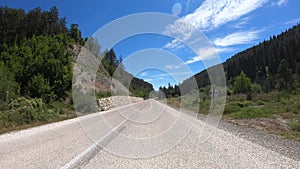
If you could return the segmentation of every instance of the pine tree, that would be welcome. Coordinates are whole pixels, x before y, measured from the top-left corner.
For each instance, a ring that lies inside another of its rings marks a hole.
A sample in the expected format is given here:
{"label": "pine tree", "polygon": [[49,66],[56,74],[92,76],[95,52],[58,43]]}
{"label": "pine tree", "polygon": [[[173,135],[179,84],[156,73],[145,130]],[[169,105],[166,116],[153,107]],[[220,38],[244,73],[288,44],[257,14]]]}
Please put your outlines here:
{"label": "pine tree", "polygon": [[300,81],[300,63],[297,64],[296,72],[299,83]]}
{"label": "pine tree", "polygon": [[[71,27],[69,33],[70,37],[77,43],[81,43],[82,41],[82,37],[81,32],[78,27],[80,26],[77,24],[71,24]],[[91,42],[94,40],[92,39],[89,41]]]}
{"label": "pine tree", "polygon": [[279,76],[281,80],[283,80],[285,87],[286,90],[288,90],[288,87],[292,80],[292,75],[290,69],[289,69],[287,61],[284,59],[282,59],[279,66],[278,71]]}

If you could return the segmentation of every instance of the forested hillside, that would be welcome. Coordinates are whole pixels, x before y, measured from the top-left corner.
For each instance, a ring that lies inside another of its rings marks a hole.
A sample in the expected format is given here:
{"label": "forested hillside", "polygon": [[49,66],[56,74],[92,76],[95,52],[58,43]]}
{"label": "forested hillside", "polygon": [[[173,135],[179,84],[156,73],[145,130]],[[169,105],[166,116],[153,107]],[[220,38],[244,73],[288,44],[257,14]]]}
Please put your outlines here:
{"label": "forested hillside", "polygon": [[[300,26],[299,24],[289,29],[277,36],[272,36],[268,41],[264,41],[259,44],[237,54],[223,63],[224,68],[228,82],[227,84],[229,87],[233,85],[235,79],[242,71],[251,79],[252,83],[256,83],[261,87],[264,92],[269,92],[273,90],[291,90],[295,88],[299,87],[300,75]],[[195,75],[199,88],[202,88],[210,84],[208,75],[206,70],[205,70]],[[183,85],[188,84],[189,79],[188,79],[181,84]]]}
{"label": "forested hillside", "polygon": [[[227,80],[227,92],[226,103],[223,115],[223,120],[257,129],[266,131],[283,136],[285,138],[300,140],[300,106],[299,102],[300,86],[300,26],[299,24],[277,36],[272,36],[268,41],[264,41],[259,44],[237,54],[224,62],[223,65]],[[207,114],[211,111],[211,99],[208,94],[211,87],[210,81],[207,71],[212,71],[220,65],[216,65],[209,68],[195,75],[194,76],[198,84],[200,100],[199,107],[192,104],[194,100],[190,99],[187,103],[181,103],[181,98],[186,96],[177,97],[181,94],[179,89],[191,86],[192,78],[187,79],[178,85],[159,88],[168,98],[168,104],[179,107],[183,104],[189,109],[196,112]],[[192,88],[190,94],[195,93]]]}
{"label": "forested hillside", "polygon": [[[38,122],[45,122],[65,118],[69,118],[74,116],[71,91],[72,87],[73,67],[80,50],[87,40],[83,40],[78,24],[70,24],[70,28],[67,28],[67,22],[66,18],[61,18],[57,8],[53,7],[48,11],[42,10],[38,7],[27,12],[22,9],[14,9],[6,7],[0,7],[0,129],[0,133],[13,128]],[[116,68],[121,64],[121,59],[117,58],[112,48],[110,51],[99,52],[99,55],[104,56],[103,61],[103,67],[108,73],[96,78],[101,80],[101,78],[111,79],[111,76]],[[139,79],[133,78],[130,85],[130,90],[132,95],[146,98],[153,89],[152,85]]]}
{"label": "forested hillside", "polygon": [[[130,92],[132,96],[146,98],[144,99],[148,98],[150,92],[154,90],[152,84],[149,83],[135,77],[131,74],[126,71],[126,69],[122,63],[122,57],[121,55],[118,59],[115,52],[112,48],[111,50],[107,51],[109,50],[104,51],[103,57],[101,61],[103,66],[107,71],[109,75],[109,76],[113,77],[121,83],[126,87],[129,87],[129,92]],[[115,70],[119,68],[117,71]]]}
{"label": "forested hillside", "polygon": [[[0,89],[3,102],[14,98],[11,98],[16,95],[42,98],[47,101],[54,99],[64,98],[67,96],[67,92],[71,90],[72,72],[72,59],[70,50],[74,44],[82,44],[81,34],[77,26],[73,24],[69,30],[66,26],[66,18],[59,18],[59,13],[57,8],[53,7],[48,11],[43,11],[39,8],[35,8],[27,13],[21,9],[13,9],[6,7],[1,7],[0,10],[0,29],[1,33],[0,38],[0,58],[1,70],[8,70],[7,76],[14,78],[6,79],[1,79],[2,83],[5,80],[7,84],[1,84],[7,87],[5,87]],[[14,84],[16,85],[10,85],[10,83]]]}
{"label": "forested hillside", "polygon": [[14,9],[6,7],[0,7],[0,122],[1,132],[5,132],[5,129],[18,128],[19,126],[31,124],[37,122],[45,122],[63,118],[68,118],[72,116],[69,110],[72,110],[71,101],[71,97],[73,62],[76,54],[73,51],[73,47],[83,45],[83,40],[81,37],[81,33],[76,24],[72,24],[70,29],[67,28],[65,18],[60,18],[58,9],[54,6],[48,11],[44,11],[39,8],[32,9],[26,13],[23,9]]}

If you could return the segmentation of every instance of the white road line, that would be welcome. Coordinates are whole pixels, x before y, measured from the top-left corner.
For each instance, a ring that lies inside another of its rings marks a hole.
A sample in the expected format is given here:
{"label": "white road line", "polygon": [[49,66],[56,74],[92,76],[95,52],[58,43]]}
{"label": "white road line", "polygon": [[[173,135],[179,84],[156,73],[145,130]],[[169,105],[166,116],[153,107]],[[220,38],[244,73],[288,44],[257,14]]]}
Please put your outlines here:
{"label": "white road line", "polygon": [[[118,133],[123,129],[123,125],[131,118],[127,118],[127,119],[123,121],[104,136],[96,142],[86,149],[76,157],[62,167],[62,169],[78,168],[85,165],[88,161],[100,151],[104,149],[102,147],[107,145],[114,137],[118,135]],[[163,107],[169,109],[170,112],[173,112],[170,114],[176,115],[177,118],[179,114],[183,115],[186,118],[192,118],[182,113],[179,113],[177,110],[170,107],[159,102],[155,101],[156,102]],[[104,114],[108,113],[112,111],[115,111],[119,109],[127,108],[127,107],[136,105],[142,102],[137,102],[139,103],[136,103],[128,105],[115,109],[103,112]],[[99,113],[95,113],[87,116],[82,116],[85,118],[89,118],[94,115],[99,115]],[[151,105],[152,107],[152,104],[150,100]],[[133,113],[131,116],[134,115]]]}
{"label": "white road line", "polygon": [[96,142],[86,149],[80,154],[62,167],[62,169],[67,169],[79,167],[78,165],[84,165],[84,163],[88,161],[93,155],[94,154],[102,150],[102,147],[106,145],[110,142],[110,138],[113,136],[118,134],[121,130],[128,119],[125,120],[115,127],[109,132]]}
{"label": "white road line", "polygon": [[[62,169],[79,168],[79,167],[84,165],[97,153],[102,150],[104,146],[105,146],[115,137],[121,132],[124,127],[122,126],[131,118],[127,118],[109,132],[96,142],[86,149],[81,153],[77,156],[62,167]],[[105,114],[109,112],[114,111],[136,105],[142,102],[137,102],[139,103],[135,103],[128,105],[122,106],[122,107],[110,110],[105,112]],[[99,113],[97,113],[93,115],[99,115]],[[86,118],[88,117],[84,116],[82,117],[86,117]],[[130,115],[131,116],[135,114]]]}

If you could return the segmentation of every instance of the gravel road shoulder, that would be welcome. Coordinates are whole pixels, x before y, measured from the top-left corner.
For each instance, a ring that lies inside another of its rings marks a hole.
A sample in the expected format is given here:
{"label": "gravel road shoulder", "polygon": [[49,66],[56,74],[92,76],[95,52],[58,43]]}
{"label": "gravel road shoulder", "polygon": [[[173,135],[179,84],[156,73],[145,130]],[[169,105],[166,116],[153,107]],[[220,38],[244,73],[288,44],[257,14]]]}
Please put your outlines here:
{"label": "gravel road shoulder", "polygon": [[[298,161],[300,161],[300,142],[291,140],[285,139],[278,135],[268,133],[265,131],[258,130],[256,129],[227,122],[222,120],[219,125],[218,128],[229,132],[241,138],[243,138],[252,142],[259,145],[288,157]],[[205,121],[206,117],[206,115],[199,114],[198,117],[199,120]]]}

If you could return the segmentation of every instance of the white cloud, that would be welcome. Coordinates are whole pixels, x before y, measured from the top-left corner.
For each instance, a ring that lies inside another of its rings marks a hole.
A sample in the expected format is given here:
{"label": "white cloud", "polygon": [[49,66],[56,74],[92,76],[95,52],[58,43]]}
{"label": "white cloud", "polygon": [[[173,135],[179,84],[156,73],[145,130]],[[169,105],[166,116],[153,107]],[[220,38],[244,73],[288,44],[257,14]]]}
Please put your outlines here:
{"label": "white cloud", "polygon": [[236,45],[243,44],[248,44],[249,42],[253,42],[253,41],[258,39],[259,37],[259,32],[260,34],[261,30],[256,30],[254,31],[250,31],[238,32],[228,35],[223,38],[216,38],[218,39],[214,40],[214,44],[217,46],[219,46],[223,47]]}
{"label": "white cloud", "polygon": [[214,49],[218,54],[222,53],[226,53],[234,51],[236,49],[230,48],[226,48],[228,47],[224,48],[214,48]]}
{"label": "white cloud", "polygon": [[296,18],[294,19],[293,19],[289,21],[285,22],[285,24],[288,24],[286,25],[291,24],[293,25],[296,24],[300,22],[300,18]]}
{"label": "white cloud", "polygon": [[180,72],[173,72],[169,73],[169,77],[170,76],[176,79],[181,78],[183,79],[181,80],[183,80],[193,75],[192,72],[184,71]]}
{"label": "white cloud", "polygon": [[165,69],[173,70],[182,68],[184,65],[185,64],[173,64],[169,65],[167,65],[166,64]]}
{"label": "white cloud", "polygon": [[[232,21],[235,21],[255,10],[261,7],[270,0],[217,0],[219,1],[213,0],[205,0],[199,8],[198,8],[192,13],[180,19],[173,24],[168,26],[163,33],[170,36],[175,37],[181,41],[190,41],[196,38],[192,35],[198,29],[203,30],[207,30],[219,27],[222,25]],[[175,39],[164,46],[164,49],[170,49],[174,50],[180,49],[184,47],[179,41]],[[247,21],[247,17],[245,17],[241,24],[245,24]]]}
{"label": "white cloud", "polygon": [[218,54],[223,53],[225,53],[233,51],[235,49],[229,48],[219,48],[207,47],[209,48],[204,48],[199,50],[198,55],[189,60],[184,63],[186,64],[190,64],[200,61],[216,58],[218,57]]}
{"label": "white cloud", "polygon": [[150,77],[153,79],[164,79],[168,77],[176,76],[181,75],[192,75],[192,74],[191,72],[181,71],[180,72],[178,71],[176,72],[171,72],[158,74],[154,74],[149,76]]}
{"label": "white cloud", "polygon": [[147,82],[150,82],[156,79],[143,79]]}
{"label": "white cloud", "polygon": [[196,27],[200,29],[208,29],[221,26],[222,25],[228,22],[236,20],[258,8],[262,7],[268,0],[217,0],[219,1],[211,0],[205,0],[199,8],[194,11],[194,13],[188,15],[183,18],[184,21],[190,23]]}
{"label": "white cloud", "polygon": [[249,15],[248,17],[246,17],[239,19],[240,20],[236,23],[232,24],[233,28],[239,29],[245,27],[243,26],[247,25],[250,19]]}
{"label": "white cloud", "polygon": [[145,71],[139,74],[141,75],[139,76],[144,77],[146,76],[150,73],[147,71]]}
{"label": "white cloud", "polygon": [[184,63],[186,64],[190,64],[203,60],[207,60],[212,58],[217,57],[217,54],[215,50],[213,49],[215,48],[207,47],[209,48],[204,48],[199,50],[198,53],[198,55],[189,60]]}
{"label": "white cloud", "polygon": [[164,46],[163,48],[168,49],[176,50],[184,47],[185,46],[181,43],[184,42],[191,39],[193,37],[193,33],[198,30],[194,26],[187,22],[184,22],[180,19],[174,23],[166,27],[163,33],[165,35],[176,38]]}
{"label": "white cloud", "polygon": [[161,78],[170,76],[166,73],[163,73],[159,74],[153,74],[152,73],[151,78]]}
{"label": "white cloud", "polygon": [[272,3],[272,6],[276,6],[281,7],[287,4],[288,2],[288,0],[277,0],[277,1]]}
{"label": "white cloud", "polygon": [[163,48],[164,49],[170,49],[174,51],[184,48],[185,46],[180,42],[176,39],[173,40],[165,45]]}

